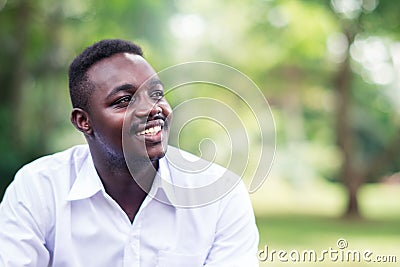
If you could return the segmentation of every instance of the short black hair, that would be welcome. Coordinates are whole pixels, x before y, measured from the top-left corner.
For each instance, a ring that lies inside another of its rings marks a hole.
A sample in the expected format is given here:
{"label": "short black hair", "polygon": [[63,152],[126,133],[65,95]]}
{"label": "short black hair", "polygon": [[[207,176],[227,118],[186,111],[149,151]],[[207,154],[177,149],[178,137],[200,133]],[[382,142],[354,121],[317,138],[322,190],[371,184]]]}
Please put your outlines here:
{"label": "short black hair", "polygon": [[141,47],[129,41],[118,39],[106,39],[95,43],[87,48],[73,60],[69,67],[69,88],[71,101],[74,108],[80,108],[88,111],[88,101],[91,94],[94,89],[94,85],[90,80],[87,73],[91,66],[103,59],[119,53],[132,53],[143,57],[143,53]]}

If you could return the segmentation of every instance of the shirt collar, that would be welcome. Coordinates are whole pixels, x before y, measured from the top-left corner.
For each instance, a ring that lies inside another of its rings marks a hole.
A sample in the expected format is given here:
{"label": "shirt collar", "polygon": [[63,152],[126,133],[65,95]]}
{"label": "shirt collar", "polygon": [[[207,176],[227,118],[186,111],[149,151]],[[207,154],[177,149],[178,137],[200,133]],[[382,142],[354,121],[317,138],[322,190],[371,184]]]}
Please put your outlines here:
{"label": "shirt collar", "polygon": [[[82,165],[74,182],[70,190],[66,200],[71,201],[89,198],[95,194],[100,191],[105,191],[104,187],[99,176],[98,175],[93,162],[92,158],[89,153]],[[170,185],[172,180],[171,175],[166,157],[164,157],[159,160],[159,168],[153,182],[152,186],[148,195],[152,199],[154,198],[164,203],[169,204],[173,203],[171,200],[171,195],[167,193],[165,189],[164,190],[165,185]]]}
{"label": "shirt collar", "polygon": [[84,161],[72,186],[67,197],[67,201],[71,201],[83,199],[88,198],[94,195],[98,192],[105,189],[98,175],[93,162],[90,152]]}
{"label": "shirt collar", "polygon": [[173,203],[173,202],[171,198],[172,196],[168,192],[165,187],[171,184],[172,180],[170,171],[168,161],[165,156],[164,158],[159,159],[159,168],[153,181],[153,183],[147,198],[155,199],[163,203],[172,205],[170,204]]}

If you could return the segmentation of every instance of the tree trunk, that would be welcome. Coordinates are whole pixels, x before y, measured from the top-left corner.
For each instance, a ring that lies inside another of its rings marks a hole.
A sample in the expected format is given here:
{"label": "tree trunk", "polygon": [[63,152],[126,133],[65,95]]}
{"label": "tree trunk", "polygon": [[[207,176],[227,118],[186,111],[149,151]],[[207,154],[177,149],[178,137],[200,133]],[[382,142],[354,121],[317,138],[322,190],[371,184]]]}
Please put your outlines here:
{"label": "tree trunk", "polygon": [[357,199],[358,188],[356,187],[348,187],[348,203],[347,210],[345,214],[346,217],[353,217],[354,215],[357,217],[359,217],[360,211],[359,213],[358,197]]}
{"label": "tree trunk", "polygon": [[347,206],[344,216],[350,218],[360,218],[361,216],[359,208],[358,197],[358,193],[360,188],[363,183],[364,179],[365,180],[363,176],[359,174],[354,173],[351,175],[347,176],[347,182],[346,186],[348,199]]}
{"label": "tree trunk", "polygon": [[[336,90],[336,128],[337,144],[343,155],[343,159],[342,168],[340,174],[340,181],[346,186],[348,197],[347,207],[345,215],[353,217],[360,217],[357,195],[359,189],[363,182],[363,177],[357,169],[357,165],[355,157],[354,137],[352,129],[351,118],[352,95],[351,92],[352,86],[351,82],[352,78],[352,72],[350,66],[350,59],[348,54],[346,58],[341,64],[334,80],[334,86]],[[349,45],[352,41],[353,37],[350,33],[345,31]]]}

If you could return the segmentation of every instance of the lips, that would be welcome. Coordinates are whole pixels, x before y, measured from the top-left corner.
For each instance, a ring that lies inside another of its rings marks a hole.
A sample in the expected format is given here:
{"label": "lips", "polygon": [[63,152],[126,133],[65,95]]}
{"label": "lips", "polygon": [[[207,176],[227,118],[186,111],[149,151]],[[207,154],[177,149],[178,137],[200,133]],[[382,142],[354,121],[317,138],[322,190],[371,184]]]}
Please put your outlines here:
{"label": "lips", "polygon": [[157,142],[161,141],[161,133],[165,125],[165,123],[163,119],[155,119],[157,120],[153,120],[146,122],[146,124],[141,127],[137,127],[135,134],[138,137],[144,137],[145,141],[150,142]]}

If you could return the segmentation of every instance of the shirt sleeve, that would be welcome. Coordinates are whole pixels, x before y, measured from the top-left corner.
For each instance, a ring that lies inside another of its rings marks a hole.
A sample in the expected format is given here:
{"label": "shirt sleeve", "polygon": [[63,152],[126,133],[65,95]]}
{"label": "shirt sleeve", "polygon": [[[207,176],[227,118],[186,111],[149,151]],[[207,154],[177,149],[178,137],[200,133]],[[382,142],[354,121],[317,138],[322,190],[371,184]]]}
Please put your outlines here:
{"label": "shirt sleeve", "polygon": [[209,267],[250,267],[259,266],[257,254],[259,239],[259,235],[255,220],[254,214],[249,196],[242,181],[228,196],[223,199],[220,208],[220,217],[217,224],[215,239],[204,266]]}
{"label": "shirt sleeve", "polygon": [[45,246],[46,218],[47,209],[43,202],[43,195],[39,186],[32,182],[33,178],[27,170],[21,169],[16,175],[14,180],[7,189],[3,199],[0,205],[0,266],[15,267],[44,267],[49,266],[50,255]]}

